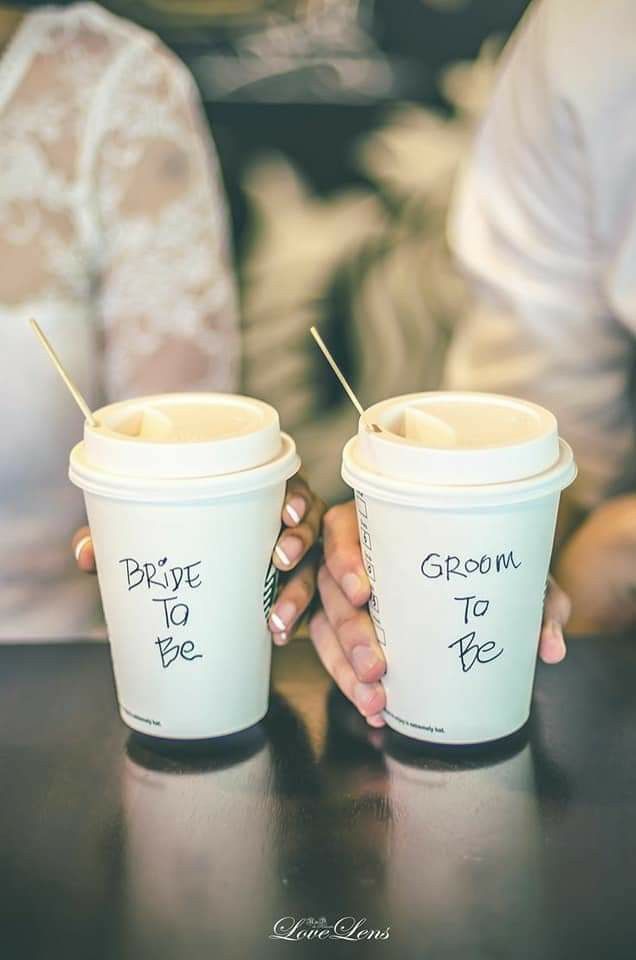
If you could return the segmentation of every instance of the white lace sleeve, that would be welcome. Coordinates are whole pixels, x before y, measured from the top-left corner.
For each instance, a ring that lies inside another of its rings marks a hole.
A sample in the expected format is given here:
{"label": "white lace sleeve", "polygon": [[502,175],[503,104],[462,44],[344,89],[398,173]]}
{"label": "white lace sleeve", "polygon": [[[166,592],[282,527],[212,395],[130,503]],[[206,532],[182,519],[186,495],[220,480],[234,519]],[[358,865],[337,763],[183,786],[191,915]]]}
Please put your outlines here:
{"label": "white lace sleeve", "polygon": [[203,118],[194,84],[184,65],[158,44],[145,38],[120,58],[104,82],[100,97],[95,144],[94,185],[97,198],[97,320],[103,335],[103,385],[107,400],[135,395],[184,389],[233,391],[236,387],[238,366],[238,316],[225,203],[216,155]]}

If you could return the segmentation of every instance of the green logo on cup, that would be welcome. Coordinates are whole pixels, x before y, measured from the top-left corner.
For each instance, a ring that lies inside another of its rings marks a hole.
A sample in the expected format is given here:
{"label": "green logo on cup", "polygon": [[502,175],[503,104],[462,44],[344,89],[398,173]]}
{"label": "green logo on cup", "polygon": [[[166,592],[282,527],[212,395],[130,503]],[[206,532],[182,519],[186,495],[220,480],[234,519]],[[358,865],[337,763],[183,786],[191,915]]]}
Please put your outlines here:
{"label": "green logo on cup", "polygon": [[263,593],[263,602],[266,621],[269,621],[271,611],[276,596],[279,578],[279,571],[274,565],[272,561],[270,561],[264,584]]}

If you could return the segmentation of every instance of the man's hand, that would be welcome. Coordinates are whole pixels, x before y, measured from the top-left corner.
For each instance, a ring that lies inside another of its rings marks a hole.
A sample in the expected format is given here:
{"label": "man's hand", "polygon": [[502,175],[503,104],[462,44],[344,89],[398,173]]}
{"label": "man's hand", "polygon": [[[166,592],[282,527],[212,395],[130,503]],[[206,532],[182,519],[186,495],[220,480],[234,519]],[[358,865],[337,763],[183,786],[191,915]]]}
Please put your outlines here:
{"label": "man's hand", "polygon": [[604,634],[621,631],[636,624],[636,495],[631,494],[607,501],[591,513],[588,518],[569,539],[559,553],[554,574],[572,599],[573,616],[569,626],[570,632],[578,634]]}
{"label": "man's hand", "polygon": [[[384,690],[379,681],[386,669],[385,660],[366,606],[370,596],[370,585],[363,566],[354,501],[350,501],[327,512],[324,519],[324,543],[325,563],[319,571],[318,583],[323,609],[312,618],[310,625],[311,638],[322,663],[345,695],[352,701],[370,725],[380,727],[384,722],[381,712],[385,705]],[[570,602],[565,593],[550,579],[539,646],[539,654],[546,663],[557,663],[567,654],[562,630],[570,614]]]}
{"label": "man's hand", "polygon": [[310,635],[321,661],[343,692],[353,703],[371,726],[382,726],[384,722],[381,713],[385,705],[384,691],[379,681],[386,668],[385,660],[378,642],[372,622],[366,608],[370,595],[370,586],[363,564],[354,502],[350,501],[327,512],[324,519],[324,545],[325,563],[319,570],[318,583],[323,609],[313,617],[310,623]]}

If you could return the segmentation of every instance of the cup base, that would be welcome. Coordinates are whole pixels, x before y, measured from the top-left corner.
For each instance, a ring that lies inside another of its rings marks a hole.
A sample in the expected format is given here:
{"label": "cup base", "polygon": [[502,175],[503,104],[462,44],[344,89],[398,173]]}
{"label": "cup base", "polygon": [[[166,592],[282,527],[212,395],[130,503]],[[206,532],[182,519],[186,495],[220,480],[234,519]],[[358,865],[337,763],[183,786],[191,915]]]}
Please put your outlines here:
{"label": "cup base", "polygon": [[390,731],[392,740],[400,752],[423,753],[434,754],[440,757],[476,756],[492,753],[500,753],[515,752],[527,742],[528,734],[529,716],[520,727],[502,736],[494,738],[467,742],[455,742],[431,740],[412,736],[397,727],[391,724],[391,718],[385,716],[387,727]]}
{"label": "cup base", "polygon": [[134,751],[141,750],[176,758],[221,756],[256,752],[262,745],[266,736],[258,720],[256,723],[233,733],[214,737],[191,739],[174,739],[149,735],[130,728],[131,733],[129,743]]}
{"label": "cup base", "polygon": [[256,730],[258,724],[266,717],[268,706],[259,715],[247,723],[242,723],[238,726],[206,737],[189,738],[154,735],[138,729],[133,726],[120,714],[122,722],[138,740],[150,749],[160,752],[198,755],[221,750],[226,742],[230,744],[232,740]]}
{"label": "cup base", "polygon": [[158,770],[175,773],[183,772],[208,772],[227,768],[248,759],[258,753],[265,745],[267,738],[263,725],[257,724],[241,732],[223,737],[194,741],[173,741],[157,738],[131,731],[126,743],[126,753],[134,763],[150,770]]}

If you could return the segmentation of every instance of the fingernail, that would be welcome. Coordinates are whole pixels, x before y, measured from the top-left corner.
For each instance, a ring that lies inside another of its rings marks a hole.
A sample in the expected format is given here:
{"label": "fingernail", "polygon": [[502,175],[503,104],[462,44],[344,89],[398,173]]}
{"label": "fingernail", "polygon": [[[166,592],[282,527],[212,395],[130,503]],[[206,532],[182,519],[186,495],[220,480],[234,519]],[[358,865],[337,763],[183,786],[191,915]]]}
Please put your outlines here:
{"label": "fingernail", "polygon": [[379,713],[366,717],[366,722],[371,726],[377,728],[381,727],[385,725],[385,721],[383,715]]}
{"label": "fingernail", "polygon": [[91,535],[86,535],[79,540],[75,546],[74,553],[76,562],[79,562],[80,556],[82,552],[87,545],[91,543]]}
{"label": "fingernail", "polygon": [[270,619],[277,631],[285,631],[292,623],[295,618],[297,610],[296,605],[291,602],[287,601],[276,605],[271,614]]}
{"label": "fingernail", "polygon": [[353,692],[355,702],[359,708],[363,710],[368,707],[374,698],[376,691],[376,687],[371,684],[361,682],[357,682],[354,687]]}
{"label": "fingernail", "polygon": [[275,548],[275,554],[281,562],[286,566],[292,566],[299,558],[303,549],[303,542],[297,537],[286,537],[284,541],[284,549],[279,543]]}
{"label": "fingernail", "polygon": [[291,519],[296,524],[300,523],[306,511],[306,503],[304,499],[300,497],[293,497],[286,505],[284,511]]}
{"label": "fingernail", "polygon": [[562,626],[557,620],[550,620],[550,629],[554,638],[563,654],[565,656],[566,649]]}
{"label": "fingernail", "polygon": [[373,650],[367,646],[359,645],[352,650],[351,658],[353,667],[357,675],[361,680],[370,671],[377,666],[378,660],[377,654]]}
{"label": "fingernail", "polygon": [[272,638],[275,645],[281,646],[286,645],[288,641],[288,636],[286,632],[281,632],[279,633],[272,634]]}
{"label": "fingernail", "polygon": [[359,602],[361,594],[364,589],[364,583],[362,579],[359,575],[352,572],[348,572],[342,578],[341,585],[343,590],[351,602],[355,603]]}

